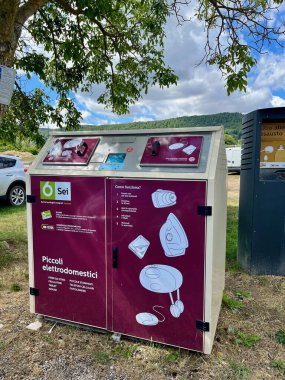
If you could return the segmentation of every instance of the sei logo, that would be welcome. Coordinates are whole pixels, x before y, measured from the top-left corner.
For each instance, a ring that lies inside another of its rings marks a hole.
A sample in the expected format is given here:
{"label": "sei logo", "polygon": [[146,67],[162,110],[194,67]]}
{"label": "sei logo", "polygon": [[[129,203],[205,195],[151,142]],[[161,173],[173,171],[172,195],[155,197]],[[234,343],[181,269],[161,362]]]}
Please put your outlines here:
{"label": "sei logo", "polygon": [[40,197],[41,199],[54,200],[59,200],[70,201],[71,199],[71,183],[69,182],[58,182],[44,181],[40,181]]}

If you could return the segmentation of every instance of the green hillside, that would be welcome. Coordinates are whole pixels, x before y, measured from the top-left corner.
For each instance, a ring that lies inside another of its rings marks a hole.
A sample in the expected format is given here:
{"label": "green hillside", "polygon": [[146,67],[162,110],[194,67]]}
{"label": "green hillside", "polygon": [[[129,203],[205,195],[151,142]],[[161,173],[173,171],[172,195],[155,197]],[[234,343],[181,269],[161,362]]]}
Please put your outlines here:
{"label": "green hillside", "polygon": [[[79,131],[94,131],[95,133],[106,130],[135,129],[174,128],[189,128],[194,127],[217,126],[223,125],[225,129],[225,141],[227,145],[236,145],[241,137],[241,129],[242,113],[225,113],[227,112],[210,115],[190,116],[154,121],[116,124],[100,125],[99,126],[93,125],[82,125]],[[12,149],[33,151],[39,149],[39,147],[35,148],[34,144],[28,139],[16,144],[5,141],[0,139],[0,151],[10,150]],[[48,138],[49,134],[56,131],[61,131],[58,129],[39,128],[40,133],[44,136],[44,140]],[[60,130],[64,132],[64,129]]]}
{"label": "green hillside", "polygon": [[94,130],[98,131],[105,130],[130,129],[170,128],[182,128],[193,127],[214,126],[218,126],[223,125],[226,133],[232,136],[236,139],[240,139],[242,114],[240,113],[219,113],[211,115],[191,116],[187,116],[176,118],[171,119],[154,121],[144,122],[140,122],[121,124],[113,124],[100,126],[88,125],[82,125],[81,131],[82,130],[86,131],[90,130]]}
{"label": "green hillside", "polygon": [[[82,125],[80,130],[85,131],[100,131],[107,130],[130,129],[144,129],[167,128],[185,128],[223,125],[225,129],[225,133],[233,137],[234,139],[239,140],[241,135],[241,129],[242,113],[228,113],[221,113],[209,115],[191,116],[187,116],[163,120],[143,122],[101,125],[97,126],[95,125]],[[40,130],[46,137],[51,130],[50,130],[44,128]]]}

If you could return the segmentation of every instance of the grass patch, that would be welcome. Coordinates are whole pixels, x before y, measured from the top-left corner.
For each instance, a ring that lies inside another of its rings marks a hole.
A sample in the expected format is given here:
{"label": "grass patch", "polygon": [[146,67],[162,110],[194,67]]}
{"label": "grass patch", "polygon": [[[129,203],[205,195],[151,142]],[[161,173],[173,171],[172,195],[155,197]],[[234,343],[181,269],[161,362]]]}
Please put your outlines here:
{"label": "grass patch", "polygon": [[43,341],[49,344],[50,344],[50,345],[55,343],[55,338],[51,335],[44,335],[43,337]]}
{"label": "grass patch", "polygon": [[227,294],[225,293],[222,300],[223,304],[224,305],[228,308],[232,310],[236,310],[243,309],[245,306],[242,302],[231,297]]}
{"label": "grass patch", "polygon": [[134,353],[137,348],[137,345],[120,344],[113,349],[112,352],[115,356],[118,356],[122,358],[128,359],[132,357]]}
{"label": "grass patch", "polygon": [[22,258],[25,251],[27,247],[23,247],[27,241],[26,213],[26,204],[19,207],[14,207],[2,202],[0,204],[0,270],[7,267],[12,263]]}
{"label": "grass patch", "polygon": [[[9,249],[8,249],[1,247],[1,240],[0,242],[0,271],[11,266],[13,264],[20,263],[24,261],[26,264],[27,260],[27,246],[26,242],[16,241],[9,241]],[[22,271],[21,273],[21,277],[25,279],[27,279],[26,271]],[[7,280],[11,280],[12,278],[13,277],[8,278],[7,276]]]}
{"label": "grass patch", "polygon": [[0,271],[3,267],[4,268],[13,261],[13,257],[11,253],[8,251],[0,248]]}
{"label": "grass patch", "polygon": [[248,376],[250,372],[250,369],[242,364],[243,363],[239,363],[233,361],[229,363],[229,370],[227,379],[238,380],[244,380],[248,379]]}
{"label": "grass patch", "polygon": [[99,351],[94,353],[93,357],[96,363],[100,364],[105,365],[109,364],[111,362],[111,358],[109,354],[108,353]]}
{"label": "grass patch", "polygon": [[0,209],[0,241],[27,241],[26,213],[26,204],[18,207],[14,207],[1,202]]}
{"label": "grass patch", "polygon": [[17,292],[21,290],[21,285],[18,283],[15,283],[11,284],[11,288],[10,286],[11,291]]}
{"label": "grass patch", "polygon": [[235,333],[236,337],[234,339],[234,344],[238,345],[242,345],[249,348],[254,346],[260,339],[260,337],[253,335],[247,334],[241,331],[237,330]]}
{"label": "grass patch", "polygon": [[177,362],[180,357],[180,353],[179,350],[173,350],[167,354],[165,358],[166,361],[170,363],[174,363]]}
{"label": "grass patch", "polygon": [[281,373],[285,375],[285,361],[283,360],[273,360],[272,362],[272,366],[278,369]]}
{"label": "grass patch", "polygon": [[241,291],[238,291],[235,293],[236,297],[237,297],[242,300],[245,298],[251,298],[252,296],[252,292],[248,291],[244,291],[240,290]]}
{"label": "grass patch", "polygon": [[276,340],[283,345],[285,345],[285,330],[280,329],[280,330],[277,331],[275,335]]}
{"label": "grass patch", "polygon": [[226,269],[232,271],[239,271],[240,267],[237,261],[237,252],[238,230],[238,207],[236,206],[228,206],[227,221],[227,231],[226,254]]}
{"label": "grass patch", "polygon": [[257,280],[260,286],[262,286],[266,287],[270,285],[270,281],[268,277],[264,276],[261,276],[257,278]]}

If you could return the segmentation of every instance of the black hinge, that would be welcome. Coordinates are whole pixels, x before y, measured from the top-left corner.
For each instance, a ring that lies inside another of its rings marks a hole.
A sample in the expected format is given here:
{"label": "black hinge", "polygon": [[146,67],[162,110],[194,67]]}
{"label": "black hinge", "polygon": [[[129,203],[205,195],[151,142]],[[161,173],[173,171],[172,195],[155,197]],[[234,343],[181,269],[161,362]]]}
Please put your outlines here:
{"label": "black hinge", "polygon": [[198,215],[207,216],[211,216],[212,214],[212,206],[205,206],[199,205],[198,208],[197,213],[198,211]]}
{"label": "black hinge", "polygon": [[208,332],[210,331],[210,326],[209,322],[199,321],[201,320],[196,320],[196,328],[201,331]]}
{"label": "black hinge", "polygon": [[36,196],[32,195],[27,195],[26,198],[26,202],[29,203],[36,203]]}
{"label": "black hinge", "polygon": [[39,289],[38,288],[34,288],[30,287],[30,295],[37,296],[39,296]]}

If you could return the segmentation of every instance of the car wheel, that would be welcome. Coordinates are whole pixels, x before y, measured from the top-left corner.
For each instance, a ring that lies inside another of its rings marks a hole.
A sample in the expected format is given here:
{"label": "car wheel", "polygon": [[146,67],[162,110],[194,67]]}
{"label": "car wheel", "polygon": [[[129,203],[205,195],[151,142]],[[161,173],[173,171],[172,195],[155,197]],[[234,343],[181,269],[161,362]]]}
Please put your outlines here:
{"label": "car wheel", "polygon": [[14,206],[18,206],[22,205],[25,201],[25,190],[23,186],[19,185],[15,185],[10,189],[8,197],[9,199],[10,204]]}

